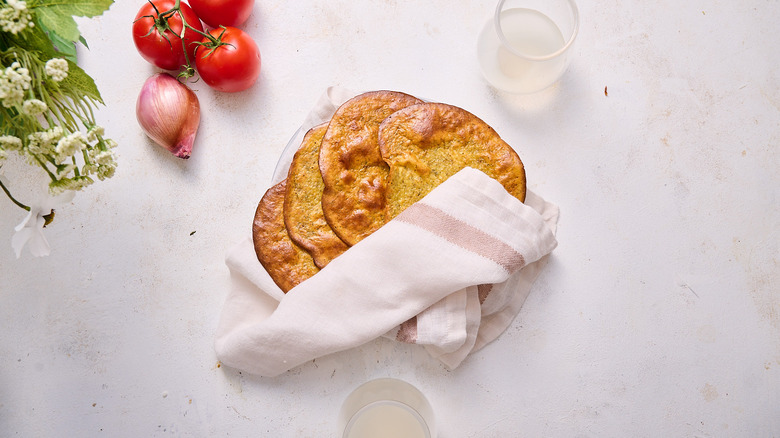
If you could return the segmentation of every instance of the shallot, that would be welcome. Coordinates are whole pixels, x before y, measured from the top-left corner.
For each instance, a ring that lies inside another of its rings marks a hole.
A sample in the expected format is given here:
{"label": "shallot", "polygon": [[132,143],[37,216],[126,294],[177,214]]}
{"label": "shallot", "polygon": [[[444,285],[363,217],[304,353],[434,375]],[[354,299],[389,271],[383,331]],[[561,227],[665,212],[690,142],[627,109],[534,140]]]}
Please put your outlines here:
{"label": "shallot", "polygon": [[146,80],[139,94],[136,105],[136,114],[138,122],[143,130],[154,142],[167,149],[177,157],[185,159],[190,157],[200,120],[200,111],[199,100],[194,92],[175,78],[167,73],[158,73]]}

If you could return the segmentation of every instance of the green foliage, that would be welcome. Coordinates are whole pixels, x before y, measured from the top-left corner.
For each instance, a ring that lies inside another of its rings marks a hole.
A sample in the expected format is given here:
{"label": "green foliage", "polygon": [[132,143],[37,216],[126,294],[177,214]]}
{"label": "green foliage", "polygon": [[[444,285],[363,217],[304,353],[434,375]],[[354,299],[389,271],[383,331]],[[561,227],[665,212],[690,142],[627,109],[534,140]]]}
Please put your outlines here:
{"label": "green foliage", "polygon": [[53,45],[59,47],[61,51],[68,50],[60,47],[65,43],[76,44],[81,36],[73,16],[88,17],[94,17],[100,15],[111,6],[114,0],[32,0],[27,3],[29,9],[37,18],[38,24],[48,31]]}
{"label": "green foliage", "polygon": [[68,77],[63,81],[61,85],[80,90],[84,96],[102,104],[103,103],[97,86],[94,81],[86,72],[73,62],[68,60],[69,70]]}
{"label": "green foliage", "polygon": [[[114,0],[28,0],[21,14],[0,14],[0,129],[0,168],[10,152],[14,152],[26,158],[29,164],[42,168],[51,178],[49,186],[53,193],[80,189],[92,183],[95,176],[101,180],[112,176],[116,165],[112,150],[116,143],[103,136],[103,128],[98,125],[94,117],[94,106],[103,103],[96,83],[77,63],[77,44],[87,45],[73,17],[93,17],[103,14],[112,4]],[[19,0],[0,0],[0,12],[12,10],[13,4],[20,6]],[[12,197],[7,187],[3,185],[3,191],[15,204],[26,207]]]}

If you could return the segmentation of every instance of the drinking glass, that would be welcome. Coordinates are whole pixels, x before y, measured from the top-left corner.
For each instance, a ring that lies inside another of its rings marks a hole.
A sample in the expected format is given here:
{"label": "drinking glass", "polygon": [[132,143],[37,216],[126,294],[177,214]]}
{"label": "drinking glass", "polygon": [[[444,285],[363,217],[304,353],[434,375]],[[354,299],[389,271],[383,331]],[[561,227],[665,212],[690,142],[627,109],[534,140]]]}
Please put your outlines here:
{"label": "drinking glass", "polygon": [[567,69],[571,55],[571,48],[576,38],[579,26],[579,13],[574,0],[500,0],[497,5],[494,16],[488,21],[479,35],[478,44],[478,57],[481,70],[487,81],[497,89],[513,93],[532,93],[546,88],[556,82]]}
{"label": "drinking glass", "polygon": [[423,394],[414,386],[401,380],[390,378],[380,378],[364,383],[353,391],[344,401],[339,417],[339,430],[343,438],[436,438],[434,414],[431,405]]}

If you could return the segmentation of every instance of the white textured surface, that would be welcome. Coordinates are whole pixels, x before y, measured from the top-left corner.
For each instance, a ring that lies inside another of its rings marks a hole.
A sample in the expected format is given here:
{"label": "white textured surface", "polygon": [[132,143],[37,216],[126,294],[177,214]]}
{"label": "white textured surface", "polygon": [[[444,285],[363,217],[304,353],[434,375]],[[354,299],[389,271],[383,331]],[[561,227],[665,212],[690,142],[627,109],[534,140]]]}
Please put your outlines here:
{"label": "white textured surface", "polygon": [[[588,436],[780,436],[780,282],[778,264],[780,101],[780,40],[774,37],[780,12],[777,1],[626,1],[580,2],[582,25],[571,69],[557,87],[533,98],[504,96],[491,91],[480,78],[474,50],[477,34],[492,11],[494,2],[408,1],[259,1],[245,29],[258,41],[264,61],[259,83],[247,93],[228,95],[194,84],[203,108],[201,130],[191,160],[179,161],[148,141],[135,123],[134,102],[143,81],[155,71],[134,52],[129,25],[142,1],[119,0],[102,18],[78,21],[91,49],[81,52],[82,66],[95,78],[107,104],[97,116],[120,146],[120,166],[115,178],[81,192],[46,231],[54,253],[45,259],[15,258],[9,244],[13,228],[25,215],[0,198],[0,436],[217,436],[332,437],[340,402],[352,388],[373,377],[396,376],[417,385],[431,400],[438,415],[441,437]],[[527,167],[530,187],[562,208],[558,247],[516,321],[505,334],[450,373],[419,348],[378,340],[358,349],[317,360],[275,379],[255,378],[218,366],[212,350],[213,330],[230,280],[222,259],[227,248],[248,234],[254,209],[271,176],[278,155],[310,107],[329,84],[359,90],[394,89],[464,107],[490,123],[519,152]]]}

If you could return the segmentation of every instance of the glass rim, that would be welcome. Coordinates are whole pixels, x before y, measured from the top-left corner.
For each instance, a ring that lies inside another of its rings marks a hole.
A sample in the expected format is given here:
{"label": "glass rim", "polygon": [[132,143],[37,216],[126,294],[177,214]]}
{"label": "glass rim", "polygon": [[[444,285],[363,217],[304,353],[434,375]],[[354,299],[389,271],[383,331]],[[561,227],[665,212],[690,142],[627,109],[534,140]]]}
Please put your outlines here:
{"label": "glass rim", "polygon": [[578,33],[579,27],[579,15],[578,8],[574,0],[565,0],[569,5],[573,14],[574,26],[568,39],[564,45],[559,49],[551,54],[540,56],[536,56],[525,54],[515,49],[509,42],[504,34],[501,25],[501,14],[505,0],[500,0],[497,5],[493,19],[496,32],[502,44],[513,54],[522,58],[533,61],[545,61],[556,58],[565,52],[573,43]]}
{"label": "glass rim", "polygon": [[421,414],[417,410],[402,402],[395,400],[376,400],[378,401],[371,402],[362,407],[352,415],[344,428],[342,435],[343,438],[347,438],[359,416],[368,410],[379,405],[391,405],[398,406],[414,416],[414,417],[423,428],[426,438],[431,438],[431,432],[429,426]]}

